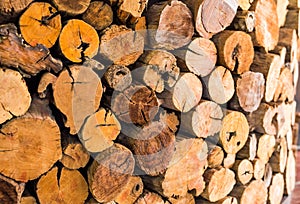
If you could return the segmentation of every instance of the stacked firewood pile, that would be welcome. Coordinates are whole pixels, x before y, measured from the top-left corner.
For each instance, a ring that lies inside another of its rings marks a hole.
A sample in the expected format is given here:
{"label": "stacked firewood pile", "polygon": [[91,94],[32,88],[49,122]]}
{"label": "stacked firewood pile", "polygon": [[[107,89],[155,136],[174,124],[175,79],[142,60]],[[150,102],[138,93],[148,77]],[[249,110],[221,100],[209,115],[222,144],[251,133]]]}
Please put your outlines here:
{"label": "stacked firewood pile", "polygon": [[272,204],[281,203],[284,197],[291,194],[295,185],[295,159],[294,152],[298,130],[295,120],[296,104],[294,100],[299,70],[298,64],[299,12],[300,2],[293,0],[175,0],[168,1],[124,0],[93,1],[88,0],[0,0],[0,203],[92,203],[147,204],[173,203],[177,204],[210,203]]}

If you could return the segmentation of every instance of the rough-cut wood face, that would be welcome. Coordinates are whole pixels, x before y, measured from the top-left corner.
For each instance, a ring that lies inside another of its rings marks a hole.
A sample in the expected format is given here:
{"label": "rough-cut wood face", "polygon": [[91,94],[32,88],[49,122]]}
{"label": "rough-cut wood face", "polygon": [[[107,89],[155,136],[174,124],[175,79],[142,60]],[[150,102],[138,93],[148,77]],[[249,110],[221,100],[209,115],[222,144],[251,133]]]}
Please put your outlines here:
{"label": "rough-cut wood face", "polygon": [[[4,175],[8,176],[18,181],[23,181],[25,182],[29,180],[35,179],[50,169],[55,162],[61,158],[62,154],[59,129],[55,121],[49,117],[37,117],[26,115],[26,116],[12,120],[7,123],[1,128],[0,141],[0,172]],[[28,128],[30,127],[36,127],[34,128]]]}
{"label": "rough-cut wood face", "polygon": [[237,160],[232,168],[234,170],[237,181],[243,185],[247,184],[253,177],[253,166],[250,160],[245,159],[243,160]]}
{"label": "rough-cut wood face", "polygon": [[223,198],[228,195],[233,188],[236,182],[234,173],[232,170],[222,167],[218,169],[210,169],[205,172],[203,176],[206,183],[206,186],[204,191],[201,196],[207,199],[212,202],[215,202]]}
{"label": "rough-cut wood face", "polygon": [[126,186],[122,189],[122,191],[117,197],[115,200],[115,202],[125,204],[130,204],[134,203],[143,192],[144,188],[144,186],[141,178],[137,176],[131,176],[129,181]]}
{"label": "rough-cut wood face", "polygon": [[0,68],[0,84],[3,84],[0,88],[0,124],[1,124],[15,116],[20,116],[26,113],[30,106],[31,101],[31,97],[26,84],[24,80],[19,72],[7,69],[4,69]]}
{"label": "rough-cut wood face", "polygon": [[[263,178],[265,174],[266,176],[267,174],[269,169],[268,168],[265,164],[261,159],[255,158],[253,161],[253,177],[258,180]],[[272,168],[271,171],[272,173]]]}
{"label": "rough-cut wood face", "polygon": [[54,59],[51,55],[49,51],[46,47],[42,45],[38,45],[34,47],[24,45],[22,38],[20,38],[17,32],[17,28],[12,24],[6,24],[0,26],[0,54],[1,64],[8,67],[12,67],[17,69],[21,69],[25,74],[35,75],[43,70],[49,70],[51,69],[56,72],[60,71],[62,68],[62,63],[60,60]]}
{"label": "rough-cut wood face", "polygon": [[49,48],[54,45],[60,33],[62,27],[61,22],[61,17],[55,8],[48,3],[42,2],[37,2],[30,5],[26,11],[21,16],[19,21],[20,29],[22,36],[28,44],[32,46],[36,46],[38,44],[42,44]]}
{"label": "rough-cut wood face", "polygon": [[119,144],[115,143],[113,146],[101,152],[96,156],[94,161],[89,168],[88,173],[88,177],[89,187],[90,191],[94,197],[98,202],[107,202],[112,201],[119,195],[122,190],[128,183],[133,172],[135,163],[133,156],[130,150]]}
{"label": "rough-cut wood face", "polygon": [[18,16],[33,0],[18,0],[14,1],[8,0],[4,0],[0,2],[0,24],[8,22]]}
{"label": "rough-cut wood face", "polygon": [[104,78],[109,87],[117,91],[122,91],[128,87],[129,87],[132,82],[132,75],[130,69],[125,66],[121,65],[113,65],[109,66],[104,74]]}
{"label": "rough-cut wood face", "polygon": [[123,25],[120,26],[116,25],[112,25],[103,31],[105,33],[101,36],[100,53],[102,55],[117,65],[124,65],[126,66],[134,63],[143,52],[144,46],[144,38],[139,32],[135,32]]}
{"label": "rough-cut wood face", "polygon": [[81,141],[86,149],[90,152],[100,152],[108,148],[113,145],[113,142],[119,134],[121,129],[121,126],[119,122],[113,113],[109,110],[105,110],[104,108],[100,108],[97,112],[89,116],[88,117],[83,125],[80,133],[80,137]]}
{"label": "rough-cut wood face", "polygon": [[275,147],[275,150],[269,162],[274,172],[279,172],[284,173],[284,172],[286,165],[288,153],[288,148],[287,141],[286,137],[283,137],[279,138]]}
{"label": "rough-cut wood face", "polygon": [[88,63],[83,65],[74,65],[70,67],[70,73],[66,70],[62,71],[53,87],[53,94],[55,103],[58,109],[67,117],[67,121],[65,122],[65,126],[70,128],[70,133],[73,134],[77,133],[81,127],[85,118],[93,113],[98,109],[102,95],[103,90],[101,82],[99,78],[93,70],[91,69],[96,67]]}
{"label": "rough-cut wood face", "polygon": [[279,33],[279,27],[277,13],[277,9],[275,1],[271,0],[256,0],[252,5],[250,9],[248,10],[255,11],[256,20],[255,24],[254,39],[255,45],[263,47],[266,51],[274,49],[278,41]]}
{"label": "rough-cut wood face", "polygon": [[119,19],[122,23],[126,24],[126,22],[131,20],[132,19],[141,17],[142,14],[147,4],[147,1],[149,0],[121,0],[123,1],[119,1],[118,5],[119,7],[117,11],[117,15]]}
{"label": "rough-cut wood face", "polygon": [[208,88],[210,99],[219,104],[223,104],[229,101],[233,96],[235,91],[234,86],[234,81],[232,75],[230,71],[224,67],[218,65],[209,77],[208,84]]}
{"label": "rough-cut wood face", "polygon": [[224,157],[224,152],[221,147],[217,146],[213,147],[213,148],[209,150],[207,159],[208,161],[208,167],[211,168],[216,168],[222,165],[222,164]]}
{"label": "rough-cut wood face", "polygon": [[232,111],[227,114],[224,118],[222,122],[222,127],[220,133],[220,141],[224,149],[227,153],[234,154],[238,152],[245,144],[247,140],[249,132],[249,128],[247,120],[245,116],[241,113],[236,111]]}
{"label": "rough-cut wood face", "polygon": [[[163,193],[165,196],[170,197],[173,195],[184,196],[188,191],[195,190],[195,195],[198,196],[204,191],[205,185],[202,176],[206,168],[207,162],[207,144],[201,139],[184,139],[176,144],[176,150],[174,154],[167,170],[164,176],[164,179],[162,183]],[[180,174],[182,179],[177,179]],[[192,160],[194,162],[188,162]],[[195,172],[192,174],[189,172]]]}
{"label": "rough-cut wood face", "polygon": [[153,192],[144,192],[140,198],[134,203],[137,204],[147,204],[151,203],[160,204],[165,204],[164,200],[157,194]]}
{"label": "rough-cut wood face", "polygon": [[268,202],[271,204],[280,204],[282,200],[284,192],[284,178],[282,174],[278,173],[273,176],[271,186],[269,188]]}
{"label": "rough-cut wood face", "polygon": [[[169,5],[165,2],[159,3],[153,5],[148,9],[147,14],[148,27],[151,37],[151,43],[152,47],[157,48],[164,48],[170,50],[176,49],[188,44],[191,40],[194,33],[194,28],[192,18],[192,13],[185,4],[180,1],[172,0]],[[156,14],[159,11],[161,11],[160,15]]]}
{"label": "rough-cut wood face", "polygon": [[295,187],[296,179],[296,163],[295,158],[292,150],[288,152],[288,156],[286,168],[284,175],[285,177],[285,194],[286,194],[290,195],[293,191]]}
{"label": "rough-cut wood face", "polygon": [[263,74],[248,71],[243,74],[238,78],[237,83],[236,90],[240,106],[241,106],[244,111],[248,112],[252,112],[258,109],[261,101],[264,95],[265,87],[265,80],[263,76]]}
{"label": "rough-cut wood face", "polygon": [[59,44],[62,54],[69,60],[73,62],[82,62],[85,57],[90,58],[94,57],[98,53],[99,43],[99,39],[98,35],[96,31],[93,27],[81,20],[75,19],[71,19],[73,20],[69,20],[62,30],[59,39]]}
{"label": "rough-cut wood face", "polygon": [[215,42],[218,52],[218,63],[228,68],[233,71],[236,71],[239,75],[246,71],[249,71],[251,65],[253,61],[254,55],[254,50],[250,35],[244,32],[238,31],[227,31],[227,30],[218,34],[213,37],[213,41]]}
{"label": "rough-cut wood face", "polygon": [[85,12],[82,17],[84,21],[91,25],[92,26],[97,30],[102,30],[112,24],[113,20],[113,12],[110,6],[104,2],[102,1],[93,1],[95,2],[91,2],[89,6]]}
{"label": "rough-cut wood face", "polygon": [[[60,170],[56,167],[54,167],[46,174],[41,177],[37,184],[37,195],[41,203],[46,203],[50,201],[54,201],[57,203],[83,203],[86,199],[88,195],[88,188],[87,183],[84,178],[79,171],[75,170],[70,170],[66,168],[63,168]],[[59,176],[57,171],[61,171]]]}
{"label": "rough-cut wood face", "polygon": [[70,15],[76,15],[81,14],[87,9],[89,5],[91,0],[83,0],[71,1],[71,2],[67,0],[51,0],[56,6],[60,12],[65,12]]}
{"label": "rough-cut wood face", "polygon": [[118,118],[119,119],[127,123],[131,123],[141,125],[145,125],[152,121],[158,111],[158,101],[156,96],[153,90],[148,87],[141,85],[132,85],[126,89],[122,92],[114,94],[112,98],[111,104],[111,108]]}
{"label": "rough-cut wood face", "polygon": [[276,142],[275,137],[276,136],[270,135],[265,134],[261,136],[260,136],[258,140],[257,157],[262,160],[265,164],[268,163],[269,159],[272,155],[275,149]]}

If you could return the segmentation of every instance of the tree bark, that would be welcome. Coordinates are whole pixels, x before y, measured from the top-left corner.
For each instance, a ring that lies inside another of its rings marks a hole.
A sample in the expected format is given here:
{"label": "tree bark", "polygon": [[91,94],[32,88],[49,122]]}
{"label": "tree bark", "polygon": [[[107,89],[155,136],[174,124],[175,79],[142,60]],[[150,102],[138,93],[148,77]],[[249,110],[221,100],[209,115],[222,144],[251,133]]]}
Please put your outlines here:
{"label": "tree bark", "polygon": [[283,68],[281,71],[279,78],[278,84],[274,95],[274,101],[277,102],[292,102],[294,99],[294,89],[293,78],[293,74],[290,69],[286,68]]}
{"label": "tree bark", "polygon": [[96,156],[94,161],[88,170],[88,179],[89,187],[90,191],[96,200],[101,203],[104,202],[108,202],[112,201],[118,197],[118,196],[130,181],[131,176],[133,172],[135,163],[133,156],[130,150],[119,144],[115,143],[113,146],[101,152]]}
{"label": "tree bark", "polygon": [[[32,103],[30,108],[24,116],[14,119],[2,126],[0,137],[0,161],[1,165],[0,169],[0,173],[17,181],[27,182],[28,180],[32,180],[38,178],[42,174],[46,172],[51,168],[53,164],[61,158],[62,154],[59,129],[48,107],[48,102],[44,100],[35,99]],[[28,127],[35,127],[29,129]]]}
{"label": "tree bark", "polygon": [[59,40],[59,46],[62,53],[67,59],[73,62],[78,63],[83,62],[87,58],[93,58],[97,54],[99,46],[99,37],[95,29],[90,25],[81,20],[75,19],[70,19],[63,28],[60,35]]}
{"label": "tree bark", "polygon": [[[298,45],[297,40],[297,34],[295,29],[289,28],[280,28],[279,33],[279,38],[278,45],[286,47],[287,51],[286,60],[286,62],[290,62],[290,63],[296,60],[297,60]],[[293,71],[292,69],[291,71]]]}
{"label": "tree bark", "polygon": [[190,42],[194,33],[194,29],[191,11],[189,9],[182,1],[173,0],[169,2],[167,1],[158,2],[154,4],[148,8],[146,15],[148,27],[148,32],[150,43],[151,48],[163,48],[169,50],[177,49],[186,45]]}
{"label": "tree bark", "polygon": [[297,10],[288,10],[286,17],[286,19],[284,27],[291,28],[296,30],[298,35],[299,35],[300,31],[300,13],[299,9],[295,9]]}
{"label": "tree bark", "polygon": [[57,78],[57,77],[49,72],[47,72],[42,75],[38,85],[37,92],[39,96],[39,98],[43,99],[44,98],[45,98],[51,94],[49,91],[48,86],[52,85],[56,82]]}
{"label": "tree bark", "polygon": [[[255,26],[255,12],[251,11],[248,11],[248,9],[244,10],[238,10],[236,15],[230,27],[228,28],[232,28],[235,30],[243,31],[249,33],[253,31]],[[248,1],[250,0],[246,0],[244,1]]]}
{"label": "tree bark", "polygon": [[250,133],[252,134],[249,134],[246,144],[243,147],[237,154],[237,158],[240,159],[247,159],[251,161],[253,161],[255,159],[257,150],[257,139],[255,134],[254,133]]}
{"label": "tree bark", "polygon": [[111,25],[113,22],[113,12],[111,6],[102,1],[94,1],[90,3],[86,11],[83,13],[82,18],[83,20],[92,26],[97,30],[99,30],[99,31],[104,29]]}
{"label": "tree bark", "polygon": [[33,0],[12,0],[14,1],[9,0],[5,0],[0,2],[0,24],[4,24],[16,19],[26,8]]}
{"label": "tree bark", "polygon": [[23,192],[25,188],[25,183],[20,183],[16,182],[13,180],[4,176],[0,175],[0,202],[3,203],[17,203],[17,204],[21,203],[21,197]]}
{"label": "tree bark", "polygon": [[55,43],[59,36],[62,26],[61,21],[61,17],[55,8],[48,3],[44,2],[36,2],[31,4],[21,16],[19,22],[20,29],[22,36],[27,43],[34,47],[38,45],[38,44],[42,44],[48,48],[51,48]]}
{"label": "tree bark", "polygon": [[40,178],[37,184],[37,194],[38,198],[41,203],[46,203],[50,201],[55,201],[58,203],[84,203],[88,195],[88,186],[84,178],[79,171],[75,170],[69,170],[65,168],[59,169],[55,167],[48,172]]}
{"label": "tree bark", "polygon": [[239,75],[249,70],[254,58],[254,50],[250,35],[246,34],[245,32],[239,31],[228,31],[226,30],[214,36],[212,39],[216,45],[218,52],[218,64],[222,65],[222,66],[226,67],[232,71],[236,71]]}
{"label": "tree bark", "polygon": [[277,172],[284,173],[284,172],[286,165],[288,153],[287,142],[285,137],[280,137],[282,138],[279,138],[275,147],[275,150],[271,158],[270,157],[270,162],[269,162],[272,168],[273,172]]}
{"label": "tree bark", "polygon": [[17,28],[12,24],[5,24],[0,26],[0,52],[1,64],[8,67],[12,67],[16,69],[20,69],[24,74],[29,75],[35,75],[41,71],[46,70],[50,71],[50,69],[55,72],[59,72],[62,68],[62,61],[55,59],[51,56],[50,51],[46,47],[42,45],[38,45],[34,47],[24,45],[22,41],[17,32]]}

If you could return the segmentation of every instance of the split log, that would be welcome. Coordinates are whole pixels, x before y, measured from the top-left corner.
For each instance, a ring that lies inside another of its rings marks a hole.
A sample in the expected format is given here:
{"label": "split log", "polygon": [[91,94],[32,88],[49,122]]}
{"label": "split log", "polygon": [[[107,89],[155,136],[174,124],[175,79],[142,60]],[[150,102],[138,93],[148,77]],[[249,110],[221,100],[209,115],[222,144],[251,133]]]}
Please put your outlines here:
{"label": "split log", "polygon": [[130,131],[126,130],[126,135],[120,135],[118,140],[129,148],[133,153],[138,166],[142,170],[148,175],[157,176],[164,173],[169,165],[170,162],[175,151],[175,134],[169,128],[167,124],[161,121],[154,121],[156,122],[151,122],[148,126]]}
{"label": "split log", "polygon": [[65,168],[59,169],[55,167],[48,172],[40,178],[37,184],[37,190],[36,190],[38,198],[41,203],[46,203],[50,201],[55,201],[58,203],[84,203],[88,195],[88,187],[86,182],[84,178],[78,170],[69,170]]}
{"label": "split log", "polygon": [[250,11],[254,11],[256,19],[255,24],[255,29],[253,33],[251,33],[252,39],[255,46],[263,47],[266,51],[274,49],[277,44],[279,35],[279,27],[276,4],[274,0],[255,0],[249,9]]}
{"label": "split log", "polygon": [[226,153],[232,154],[236,154],[245,144],[248,138],[249,130],[248,122],[247,121],[246,117],[242,113],[235,111],[228,111],[222,122],[222,127],[220,133],[220,142]]}
{"label": "split log", "polygon": [[147,191],[143,193],[141,197],[133,204],[147,204],[151,203],[160,204],[166,204],[160,195],[157,194],[153,192],[152,192]]}
{"label": "split log", "polygon": [[144,52],[138,60],[137,64],[138,68],[133,70],[132,73],[134,80],[141,81],[145,84],[150,87],[157,92],[160,93],[166,88],[167,89],[174,86],[179,76],[180,70],[177,65],[175,56],[169,52],[162,50],[149,50]]}
{"label": "split log", "polygon": [[170,89],[165,91],[158,95],[162,102],[162,106],[185,113],[189,111],[193,108],[200,102],[202,95],[202,84],[198,77],[195,75],[191,73],[182,73],[174,86]]}
{"label": "split log", "polygon": [[278,20],[278,26],[280,27],[284,26],[286,19],[287,11],[288,13],[287,7],[289,3],[289,0],[275,0],[276,4]]}
{"label": "split log", "polygon": [[227,0],[223,1],[216,0],[218,1],[200,0],[195,1],[193,0],[184,0],[183,2],[187,4],[187,5],[193,13],[196,31],[204,38],[211,38],[215,34],[220,32],[230,25],[237,11],[238,5],[238,1],[231,1]]}
{"label": "split log", "polygon": [[129,87],[132,82],[132,75],[130,71],[126,66],[120,65],[113,65],[109,66],[104,74],[104,77],[105,81],[108,85],[111,88],[118,91],[122,91],[128,87]]}
{"label": "split log", "polygon": [[236,71],[239,75],[249,70],[254,58],[254,50],[250,35],[246,34],[245,32],[239,31],[230,31],[226,30],[216,35],[212,39],[216,46],[218,53],[218,58],[217,62],[221,65],[231,70],[232,71]]}
{"label": "split log", "polygon": [[[254,30],[255,24],[255,13],[252,11],[248,11],[247,9],[245,10],[238,10],[234,19],[230,27],[228,28],[234,28],[232,29],[246,32],[251,32]],[[248,2],[250,0],[244,0]]]}
{"label": "split log", "polygon": [[255,159],[257,150],[257,140],[256,135],[252,133],[252,134],[249,135],[246,143],[243,147],[237,154],[237,158],[240,159],[247,159],[251,161],[253,161]]}
{"label": "split log", "polygon": [[231,169],[236,161],[236,154],[227,153],[225,157],[224,156],[223,165],[224,167],[229,169],[230,167]]}
{"label": "split log", "polygon": [[90,155],[86,149],[83,145],[76,137],[66,134],[62,136],[62,147],[63,153],[62,157],[60,161],[66,168],[71,169],[77,169],[82,168],[86,166],[90,158]]}
{"label": "split log", "polygon": [[282,200],[284,192],[284,178],[282,174],[278,173],[273,176],[271,186],[270,185],[269,190],[268,203],[273,204],[280,204]]}
{"label": "split log", "polygon": [[2,87],[1,86],[0,93],[0,124],[4,123],[6,121],[11,119],[15,116],[19,116],[24,115],[29,108],[30,106],[31,101],[31,97],[27,87],[26,83],[19,72],[7,69],[4,69],[0,68],[0,83]]}
{"label": "split log", "polygon": [[3,203],[21,203],[21,197],[23,192],[25,188],[25,183],[21,183],[15,182],[15,181],[0,174],[0,202]]}
{"label": "split log", "polygon": [[39,98],[46,98],[49,93],[48,87],[49,85],[53,85],[56,82],[57,78],[57,77],[49,72],[45,72],[47,73],[44,73],[41,77],[37,90],[37,92],[39,96]]}
{"label": "split log", "polygon": [[211,202],[207,200],[201,198],[197,198],[196,201],[197,204],[199,203],[204,204],[238,204],[238,202],[236,198],[231,196],[226,196],[226,197],[216,202]]}
{"label": "split log", "polygon": [[206,186],[204,192],[200,195],[203,197],[208,200],[212,202],[215,202],[223,198],[229,194],[233,188],[236,182],[234,172],[229,169],[224,168],[220,167],[222,168],[214,169],[208,169],[203,175]]}
{"label": "split log", "polygon": [[242,160],[236,160],[234,165],[233,165],[232,169],[235,173],[235,177],[237,181],[243,185],[248,184],[246,183],[250,182],[253,177],[253,166],[250,160],[244,159]]}
{"label": "split log", "polygon": [[[143,178],[144,184],[149,188],[153,190],[166,197],[179,196],[185,196],[188,191],[193,191],[193,196],[198,196],[204,191],[205,185],[203,178],[203,174],[206,169],[207,163],[207,145],[202,139],[194,138],[184,139],[176,143],[176,147],[175,152],[165,174],[157,177],[153,177],[145,176]],[[182,179],[178,179],[178,175],[182,175],[179,177]]]}
{"label": "split log", "polygon": [[192,194],[188,193],[186,195],[181,197],[179,196],[178,198],[174,198],[172,197],[167,200],[172,204],[196,204],[195,201],[195,200]]}
{"label": "split log", "polygon": [[236,197],[238,201],[240,204],[259,203],[266,203],[267,201],[268,194],[268,190],[263,181],[259,180],[253,180],[249,185],[245,186],[236,186],[230,194],[232,196]]}
{"label": "split log", "polygon": [[274,96],[274,101],[277,102],[281,101],[282,102],[292,102],[294,99],[294,89],[293,78],[293,74],[289,68],[283,68],[281,71],[279,78],[278,83]]}
{"label": "split log", "polygon": [[65,115],[67,119],[65,123],[65,126],[70,128],[70,133],[75,135],[79,131],[86,117],[92,114],[98,109],[102,95],[103,90],[101,82],[97,74],[92,69],[101,69],[102,65],[94,62],[95,61],[87,61],[82,65],[73,65],[69,67],[70,72],[66,69],[61,72],[55,83],[53,87],[53,95],[56,107]]}
{"label": "split log", "polygon": [[205,138],[212,136],[217,133],[221,130],[223,114],[221,107],[217,104],[211,101],[206,101],[202,100],[197,106],[190,111],[181,115],[181,126],[183,130],[189,133],[198,137]]}
{"label": "split log", "polygon": [[253,0],[238,0],[238,4],[241,9],[246,11],[247,10],[251,7],[251,5],[253,2]]}
{"label": "split log", "polygon": [[[38,178],[42,174],[48,171],[53,165],[57,161],[61,158],[62,154],[59,128],[51,114],[50,110],[49,110],[47,101],[43,101],[36,98],[32,103],[30,108],[24,116],[14,119],[10,121],[1,127],[0,141],[0,173],[15,180],[24,182]],[[27,128],[29,127],[35,127],[33,128]]]}
{"label": "split log", "polygon": [[286,19],[284,27],[291,28],[296,30],[298,35],[299,35],[300,31],[300,10],[298,9],[294,10],[288,10],[286,17]]}
{"label": "split log", "polygon": [[99,37],[96,31],[93,27],[81,20],[73,19],[68,21],[62,30],[59,39],[59,43],[60,49],[63,55],[69,60],[76,63],[79,63],[85,60],[85,58],[93,58],[97,54],[99,46]]}
{"label": "split log", "polygon": [[[292,62],[295,60],[297,60],[297,54],[298,50],[297,35],[296,30],[291,28],[280,28],[279,33],[279,38],[278,45],[286,47],[287,51],[286,60],[286,62]],[[291,71],[293,71],[292,69]]]}
{"label": "split log", "polygon": [[113,146],[99,153],[95,158],[92,164],[88,170],[88,179],[89,187],[90,191],[95,199],[100,203],[105,202],[109,202],[115,200],[122,191],[130,181],[131,176],[133,172],[135,162],[132,153],[128,149],[123,146],[119,144],[115,143]]}
{"label": "split log", "polygon": [[36,2],[31,4],[21,16],[19,22],[20,29],[22,36],[27,43],[34,47],[38,44],[42,44],[48,48],[51,48],[55,43],[59,36],[62,26],[61,21],[61,17],[55,8],[48,3],[44,2]]}
{"label": "split log", "polygon": [[280,137],[282,138],[279,138],[276,144],[274,153],[273,153],[272,157],[271,157],[269,162],[272,168],[273,172],[277,172],[284,173],[284,172],[286,165],[288,153],[287,142],[285,137]]}
{"label": "split log", "polygon": [[84,123],[81,128],[79,135],[80,140],[86,149],[90,152],[100,152],[110,147],[114,144],[113,140],[115,140],[119,134],[121,129],[121,125],[113,113],[109,110],[103,109],[105,108],[100,108],[97,112],[87,117]]}
{"label": "split log", "polygon": [[16,69],[21,69],[25,74],[30,75],[35,75],[43,70],[52,70],[55,72],[59,72],[62,68],[62,63],[60,60],[54,59],[51,55],[49,51],[46,47],[42,45],[38,45],[34,47],[24,45],[22,40],[19,36],[17,32],[17,28],[12,24],[6,24],[0,26],[0,51],[1,65],[5,65],[7,67],[12,67]]}
{"label": "split log", "polygon": [[204,93],[206,97],[219,104],[224,104],[230,100],[233,96],[235,91],[234,85],[234,81],[231,73],[229,70],[222,66],[217,66],[212,72],[208,78],[206,83],[204,84],[207,85],[208,93],[206,94]]}
{"label": "split log", "polygon": [[149,41],[150,39],[150,46],[154,48],[164,48],[168,50],[176,49],[184,46],[188,44],[191,40],[194,33],[194,29],[191,11],[189,9],[183,2],[175,0],[169,1],[171,2],[166,1],[158,2],[154,4],[147,9],[146,18],[147,18]]}
{"label": "split log", "polygon": [[216,168],[222,165],[222,163],[224,159],[224,152],[221,147],[220,147],[216,145],[212,145],[215,146],[211,148],[209,144],[208,145],[209,150],[207,159],[208,161],[208,167],[211,168]]}
{"label": "split log", "polygon": [[277,125],[276,120],[277,112],[277,108],[273,106],[269,105],[265,103],[261,103],[261,104],[257,110],[247,115],[247,119],[250,127],[250,131],[255,131],[263,134],[276,135],[277,131]]}
{"label": "split log", "polygon": [[268,162],[265,166],[265,171],[263,176],[263,180],[267,188],[268,187],[271,185],[271,184],[273,176],[273,171],[271,166]]}
{"label": "split log", "polygon": [[255,158],[253,161],[253,176],[256,180],[263,179],[264,176],[268,169],[267,169],[265,164],[261,159]]}
{"label": "split log", "polygon": [[135,202],[143,192],[144,186],[141,178],[137,176],[132,176],[125,187],[124,187],[119,195],[115,198],[115,202],[125,204],[131,204]]}
{"label": "split log", "polygon": [[176,55],[178,61],[177,63],[180,68],[184,71],[189,71],[197,75],[198,76],[204,77],[211,73],[211,72],[215,67],[215,66],[217,59],[217,50],[214,43],[210,40],[203,38],[197,37],[199,38],[194,38],[187,46],[175,51],[175,55]]}
{"label": "split log", "polygon": [[280,75],[281,66],[280,65],[281,60],[279,55],[271,54],[272,53],[265,54],[257,52],[255,54],[254,60],[252,64],[250,69],[255,72],[259,72],[263,74],[265,79],[265,94],[264,99],[267,103],[268,102],[272,101],[273,98],[278,84],[278,80]]}
{"label": "split log", "polygon": [[233,98],[229,103],[229,105],[232,109],[236,110],[240,110],[241,109],[246,112],[252,112],[258,109],[262,99],[263,99],[265,90],[265,81],[264,77],[262,73],[248,71],[246,72],[245,72],[236,79],[236,94]]}
{"label": "split log", "polygon": [[120,21],[124,24],[126,24],[132,18],[142,17],[141,16],[142,14],[147,4],[147,2],[148,0],[139,1],[141,0],[123,0],[118,2],[117,16]]}
{"label": "split log", "polygon": [[12,1],[8,0],[5,0],[0,2],[0,24],[2,24],[10,22],[15,20],[28,6],[33,0],[16,0]]}
{"label": "split log", "polygon": [[290,195],[293,191],[295,187],[296,179],[296,163],[295,158],[293,152],[294,151],[288,151],[288,155],[286,167],[284,174],[285,186],[284,194],[286,194]]}
{"label": "split log", "polygon": [[129,27],[134,30],[137,31],[143,35],[144,39],[148,39],[147,36],[147,28],[146,17],[144,16],[143,16],[136,18],[132,18],[128,24],[128,28]]}
{"label": "split log", "polygon": [[150,123],[154,118],[158,111],[158,100],[154,91],[148,87],[141,85],[132,85],[127,88],[122,92],[115,92],[112,97],[111,102],[111,109],[120,120],[129,124],[135,124],[143,126]]}
{"label": "split log", "polygon": [[73,16],[81,14],[87,9],[89,5],[91,0],[79,0],[75,2],[70,3],[70,2],[63,0],[51,0],[56,7],[61,12],[63,12],[67,14],[68,15]]}
{"label": "split log", "polygon": [[125,26],[112,25],[104,30],[100,40],[100,54],[109,60],[113,62],[113,64],[126,66],[134,63],[139,57],[143,53],[144,45],[144,40],[142,35],[138,32],[133,31]]}
{"label": "split log", "polygon": [[257,156],[262,162],[266,164],[269,160],[273,153],[275,149],[276,141],[275,136],[266,134],[259,136],[257,134],[258,143],[257,152]]}
{"label": "split log", "polygon": [[85,12],[83,13],[82,18],[83,20],[92,26],[97,30],[102,30],[106,28],[112,24],[113,22],[113,12],[111,6],[102,1],[94,1],[90,3],[89,6]]}

